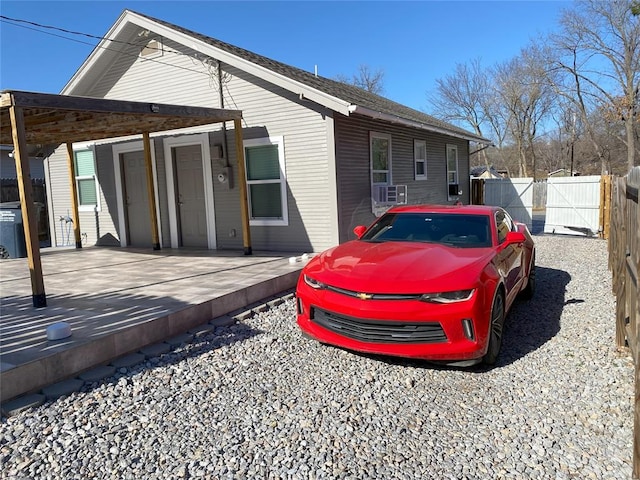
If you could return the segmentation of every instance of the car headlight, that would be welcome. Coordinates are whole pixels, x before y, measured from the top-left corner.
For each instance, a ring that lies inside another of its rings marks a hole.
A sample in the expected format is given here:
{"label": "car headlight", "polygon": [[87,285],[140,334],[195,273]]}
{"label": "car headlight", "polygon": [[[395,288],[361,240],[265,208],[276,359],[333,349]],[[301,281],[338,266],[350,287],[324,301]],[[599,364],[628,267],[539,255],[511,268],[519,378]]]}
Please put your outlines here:
{"label": "car headlight", "polygon": [[320,282],[305,274],[303,276],[305,283],[314,289],[323,289],[327,286],[321,282]]}
{"label": "car headlight", "polygon": [[421,301],[432,303],[440,303],[445,304],[458,302],[462,302],[470,299],[473,295],[475,289],[465,289],[467,290],[462,290],[446,292],[434,293],[423,294],[420,298]]}

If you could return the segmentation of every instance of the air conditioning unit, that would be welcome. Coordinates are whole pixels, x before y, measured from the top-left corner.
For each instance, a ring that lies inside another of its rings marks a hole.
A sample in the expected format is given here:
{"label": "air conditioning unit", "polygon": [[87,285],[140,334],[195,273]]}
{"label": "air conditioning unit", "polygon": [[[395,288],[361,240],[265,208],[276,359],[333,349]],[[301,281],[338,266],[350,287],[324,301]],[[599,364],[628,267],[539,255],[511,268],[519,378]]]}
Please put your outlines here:
{"label": "air conditioning unit", "polygon": [[379,204],[394,205],[407,204],[407,185],[375,185],[373,188],[373,202]]}
{"label": "air conditioning unit", "polygon": [[461,195],[462,192],[459,189],[459,185],[457,184],[449,184],[449,188],[448,192],[449,196],[457,196]]}
{"label": "air conditioning unit", "polygon": [[375,216],[379,217],[387,210],[393,206],[405,204],[407,203],[407,185],[374,185],[372,188],[372,211]]}

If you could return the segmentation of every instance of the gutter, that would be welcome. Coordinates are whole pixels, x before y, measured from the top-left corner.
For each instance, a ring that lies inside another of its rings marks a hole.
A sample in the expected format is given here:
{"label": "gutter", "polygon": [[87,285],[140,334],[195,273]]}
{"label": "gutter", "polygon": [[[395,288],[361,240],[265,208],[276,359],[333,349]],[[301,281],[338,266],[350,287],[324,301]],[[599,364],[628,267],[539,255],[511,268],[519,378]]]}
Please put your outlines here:
{"label": "gutter", "polygon": [[492,141],[484,138],[472,135],[465,135],[459,132],[453,131],[447,129],[424,124],[419,122],[406,119],[397,116],[376,111],[360,106],[351,104],[348,109],[350,114],[360,114],[368,117],[402,125],[430,131],[437,133],[443,134],[462,139],[475,142],[489,146],[493,143]]}
{"label": "gutter", "polygon": [[484,146],[475,150],[471,152],[469,152],[469,156],[480,152],[490,147],[494,147],[496,146],[492,143],[488,144],[484,144]]}

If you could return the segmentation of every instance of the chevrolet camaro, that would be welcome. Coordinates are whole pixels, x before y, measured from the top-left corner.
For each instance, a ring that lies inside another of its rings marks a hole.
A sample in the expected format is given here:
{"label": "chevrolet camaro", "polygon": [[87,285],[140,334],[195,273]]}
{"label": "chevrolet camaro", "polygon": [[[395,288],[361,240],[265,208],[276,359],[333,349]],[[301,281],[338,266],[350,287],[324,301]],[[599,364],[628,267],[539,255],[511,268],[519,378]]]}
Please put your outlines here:
{"label": "chevrolet camaro", "polygon": [[361,352],[420,359],[462,366],[482,363],[494,365],[501,349],[505,317],[517,297],[530,298],[535,290],[535,246],[527,226],[513,220],[503,208],[488,206],[465,206],[415,205],[391,208],[369,227],[359,226],[353,230],[357,238],[339,245],[313,257],[302,270],[296,287],[297,323],[304,334],[323,343]]}

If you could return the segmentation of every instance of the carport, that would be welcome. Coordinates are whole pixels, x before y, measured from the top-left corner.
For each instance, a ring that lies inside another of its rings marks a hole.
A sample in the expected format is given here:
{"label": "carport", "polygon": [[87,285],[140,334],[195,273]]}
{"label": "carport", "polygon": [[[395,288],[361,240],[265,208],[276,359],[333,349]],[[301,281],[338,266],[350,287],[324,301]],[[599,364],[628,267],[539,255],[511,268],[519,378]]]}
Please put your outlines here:
{"label": "carport", "polygon": [[76,248],[81,248],[81,241],[72,144],[76,142],[142,135],[146,168],[147,189],[149,200],[152,244],[154,251],[160,249],[157,221],[151,157],[150,133],[172,130],[230,121],[234,122],[236,148],[239,176],[244,254],[252,254],[250,236],[242,134],[242,112],[238,110],[219,109],[179,105],[112,100],[19,91],[2,91],[0,95],[0,144],[13,145],[26,244],[26,249],[31,279],[33,307],[46,307],[47,303],[42,270],[28,156],[28,145],[39,145],[51,151],[65,143],[67,150],[67,158],[72,199],[72,215]]}

